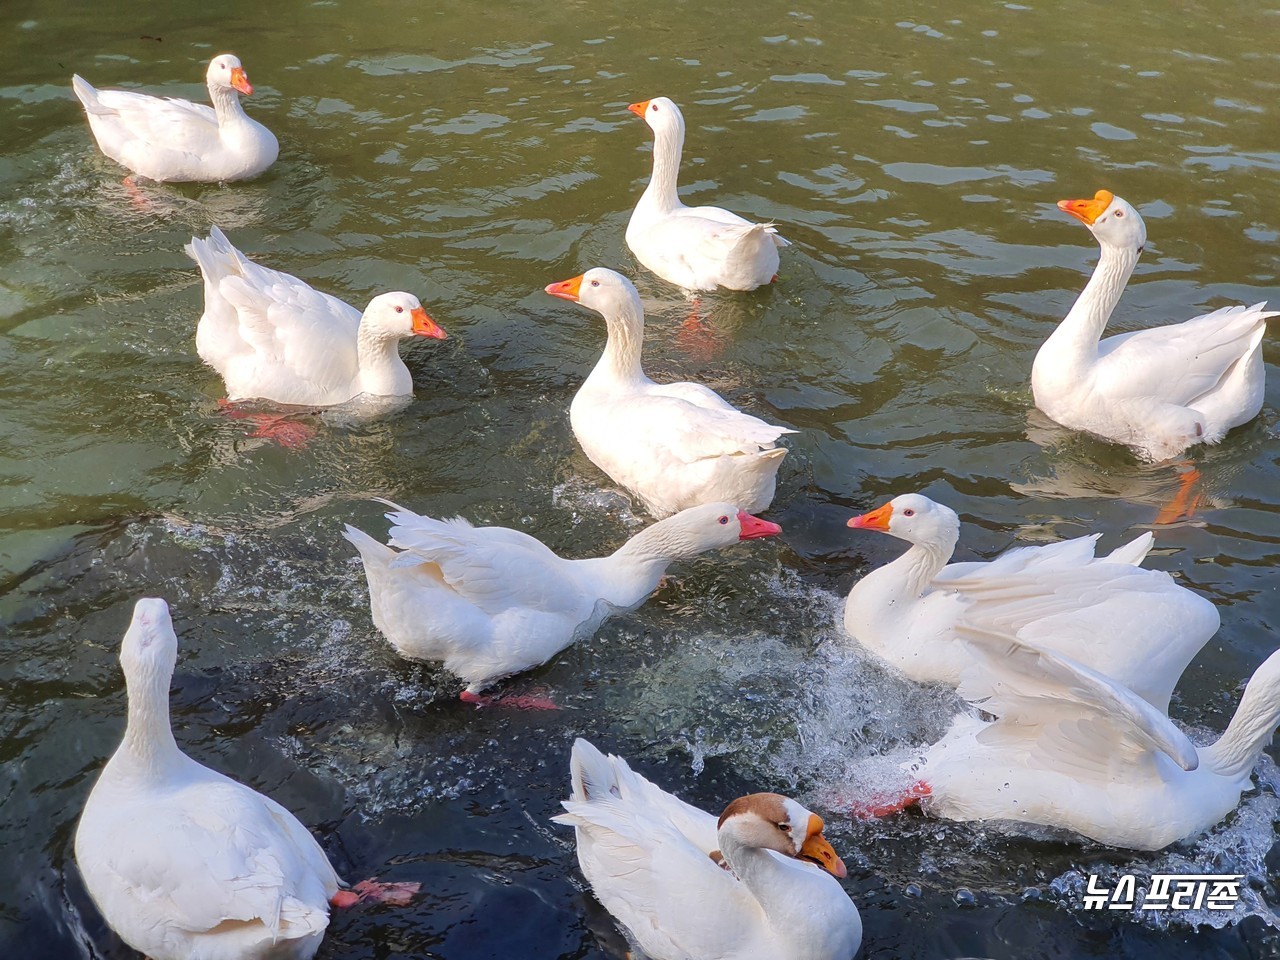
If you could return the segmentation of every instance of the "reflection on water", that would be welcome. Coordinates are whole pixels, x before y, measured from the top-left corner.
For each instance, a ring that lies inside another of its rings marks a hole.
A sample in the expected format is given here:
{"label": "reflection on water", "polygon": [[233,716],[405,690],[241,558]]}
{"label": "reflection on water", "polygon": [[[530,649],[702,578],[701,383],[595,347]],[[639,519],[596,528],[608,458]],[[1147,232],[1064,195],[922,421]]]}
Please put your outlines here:
{"label": "reflection on water", "polygon": [[[313,827],[345,876],[420,880],[427,892],[416,909],[339,914],[319,956],[622,957],[624,945],[581,886],[568,834],[547,822],[567,789],[569,744],[582,734],[707,809],[754,788],[790,791],[825,815],[865,921],[867,957],[1280,957],[1275,925],[1276,772],[1269,760],[1237,813],[1205,836],[1150,857],[997,826],[933,822],[913,813],[867,824],[841,815],[847,799],[881,787],[959,709],[951,695],[905,682],[851,648],[838,629],[841,599],[855,578],[900,550],[889,538],[851,538],[843,520],[898,493],[918,490],[957,509],[964,522],[957,560],[992,556],[1010,545],[1101,532],[1107,550],[1152,524],[1191,466],[1200,471],[1197,515],[1159,529],[1151,564],[1219,603],[1224,627],[1186,672],[1172,709],[1198,741],[1213,738],[1234,710],[1238,685],[1273,650],[1280,617],[1280,467],[1275,456],[1280,379],[1274,368],[1262,417],[1180,464],[1153,467],[1030,413],[1030,360],[1087,280],[1097,249],[1052,203],[1104,187],[1135,201],[1152,236],[1112,330],[1176,321],[1227,303],[1276,299],[1280,199],[1266,11],[1241,3],[1145,10],[1140,31],[1099,24],[1094,6],[960,3],[929,11],[821,0],[801,10],[760,3],[647,10],[606,4],[407,5],[400,0],[141,7],[105,34],[101,5],[0,10],[0,432],[0,690],[0,956],[129,957],[91,908],[68,857],[76,812],[123,725],[123,688],[115,656],[134,598],[157,593],[172,603],[181,644],[172,705],[178,740],[195,756],[270,793]],[[772,512],[785,537],[680,566],[651,602],[519,682],[550,688],[566,710],[540,715],[463,707],[448,674],[399,659],[372,627],[358,562],[338,535],[343,522],[371,523],[386,496],[415,509],[527,530],[567,557],[612,550],[645,521],[574,446],[566,407],[605,342],[597,316],[560,310],[541,288],[598,264],[633,275],[647,307],[646,367],[656,379],[698,379],[756,415],[795,428]],[[417,390],[410,404],[376,418],[302,415],[316,435],[288,450],[219,410],[222,384],[193,352],[202,287],[181,246],[216,222],[248,252],[356,305],[389,288],[415,292],[451,340],[404,348]],[[101,85],[192,97],[213,48],[235,50],[259,84],[249,109],[280,137],[281,160],[252,184],[122,187],[123,171],[96,154],[67,83],[74,69]],[[777,223],[789,240],[778,283],[748,295],[688,298],[638,269],[623,245],[624,224],[650,170],[650,145],[625,104],[661,94],[680,102],[690,128],[683,197]],[[1194,869],[1246,874],[1247,893],[1235,914],[1160,918],[1080,911],[1085,876]]]}

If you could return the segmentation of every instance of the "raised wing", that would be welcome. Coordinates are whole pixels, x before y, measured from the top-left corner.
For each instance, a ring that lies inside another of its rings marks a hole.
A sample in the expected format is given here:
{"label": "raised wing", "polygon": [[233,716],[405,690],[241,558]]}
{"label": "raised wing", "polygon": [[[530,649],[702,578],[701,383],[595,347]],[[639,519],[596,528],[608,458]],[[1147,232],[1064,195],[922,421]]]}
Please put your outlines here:
{"label": "raised wing", "polygon": [[398,507],[386,516],[392,523],[389,543],[404,552],[389,565],[394,568],[429,562],[437,565],[445,582],[460,595],[491,616],[513,606],[560,614],[578,606],[583,599],[565,567],[567,563],[534,537],[503,527],[474,527],[462,518],[439,520]]}
{"label": "raised wing", "polygon": [[1185,770],[1194,770],[1200,761],[1194,745],[1163,713],[1129,689],[1066,656],[1021,641],[1014,636],[960,624],[956,632],[977,663],[963,674],[959,693],[999,718],[979,735],[979,741],[1023,752],[1029,765],[1058,771],[1075,770],[1101,775],[1117,768],[1151,762],[1153,753],[1163,753]]}

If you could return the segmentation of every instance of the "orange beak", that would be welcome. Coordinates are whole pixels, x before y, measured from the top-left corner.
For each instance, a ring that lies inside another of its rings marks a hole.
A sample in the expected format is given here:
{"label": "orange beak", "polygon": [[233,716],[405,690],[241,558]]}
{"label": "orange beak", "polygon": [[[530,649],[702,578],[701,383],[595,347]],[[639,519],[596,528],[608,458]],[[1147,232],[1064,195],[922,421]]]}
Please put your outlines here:
{"label": "orange beak", "polygon": [[245,95],[251,95],[253,92],[253,87],[249,82],[245,70],[241,67],[233,67],[231,73],[231,84],[236,90]]}
{"label": "orange beak", "polygon": [[1063,200],[1058,201],[1057,205],[1059,209],[1074,216],[1088,226],[1092,226],[1111,204],[1115,196],[1107,190],[1098,190],[1093,199]]}
{"label": "orange beak", "polygon": [[815,863],[835,877],[842,879],[847,876],[847,869],[831,845],[822,834],[823,822],[817,815],[811,813],[807,837],[797,856]]}
{"label": "orange beak", "polygon": [[583,278],[583,274],[571,279],[547,285],[544,289],[547,294],[559,298],[575,302],[579,301],[579,292]]}
{"label": "orange beak", "polygon": [[759,518],[740,510],[737,515],[740,525],[740,541],[779,535],[783,529],[777,524]]}
{"label": "orange beak", "polygon": [[412,330],[415,335],[443,340],[447,338],[447,333],[429,317],[424,308],[420,306],[411,310]]}
{"label": "orange beak", "polygon": [[630,104],[627,108],[628,110],[642,119],[651,101],[649,99],[644,101]]}
{"label": "orange beak", "polygon": [[889,528],[889,523],[893,512],[892,503],[888,502],[874,510],[848,520],[846,525],[850,528],[870,529],[887,532]]}

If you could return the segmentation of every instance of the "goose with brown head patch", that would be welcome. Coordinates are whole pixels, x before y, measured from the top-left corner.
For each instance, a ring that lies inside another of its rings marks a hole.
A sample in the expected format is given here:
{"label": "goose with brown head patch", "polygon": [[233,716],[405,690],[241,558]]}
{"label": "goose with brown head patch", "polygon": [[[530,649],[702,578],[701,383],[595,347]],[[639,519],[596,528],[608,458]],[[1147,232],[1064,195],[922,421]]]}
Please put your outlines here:
{"label": "goose with brown head patch", "polygon": [[[792,799],[773,793],[753,794],[730,802],[719,819],[682,801],[635,773],[622,758],[604,754],[579,738],[571,756],[572,795],[557,821],[575,826],[579,864],[599,900],[618,919],[635,945],[654,960],[851,960],[861,943],[862,927],[858,911],[837,880],[847,875],[844,865],[823,835],[823,820]],[[710,854],[719,850],[727,869],[722,869]]]}

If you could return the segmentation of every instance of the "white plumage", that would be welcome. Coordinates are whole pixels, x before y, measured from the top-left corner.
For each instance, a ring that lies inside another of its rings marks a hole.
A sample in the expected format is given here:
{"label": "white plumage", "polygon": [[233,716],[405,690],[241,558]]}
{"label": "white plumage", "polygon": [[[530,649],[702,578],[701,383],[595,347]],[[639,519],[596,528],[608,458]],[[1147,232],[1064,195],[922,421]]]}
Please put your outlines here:
{"label": "white plumage", "polygon": [[1177,456],[1196,443],[1217,444],[1231,428],[1247,422],[1258,414],[1264,397],[1265,371],[1261,350],[1267,319],[1278,314],[1264,309],[1266,303],[1223,308],[1186,322],[1100,338],[1146,243],[1146,228],[1136,208],[1103,189],[1091,200],[1063,200],[1058,207],[1086,223],[1099,243],[1102,255],[1091,279],[1069,313],[1038,352],[1033,365],[1031,381],[1037,407],[1060,424],[1130,446],[1148,460],[1159,461]]}
{"label": "white plumage", "polygon": [[438,520],[398,507],[386,515],[392,522],[389,548],[350,525],[344,536],[360,551],[369,585],[372,617],[376,626],[405,657],[439,661],[468,683],[467,693],[475,694],[503,677],[539,665],[575,641],[590,637],[608,616],[639,606],[655,589],[669,564],[721,546],[781,532],[778,526],[748,515],[729,503],[701,505],[649,526],[608,557],[564,560],[534,537],[503,527],[474,527],[463,519]]}
{"label": "white plumage", "polygon": [[1093,556],[1098,534],[1047,545],[1010,550],[993,561],[947,564],[959,538],[959,519],[953,510],[918,494],[904,494],[865,515],[850,520],[848,526],[883,531],[913,544],[908,553],[857,581],[846,600],[844,623],[849,635],[914,679],[958,684],[972,657],[955,632],[962,622],[985,630],[1006,631],[1064,654],[1125,684],[1163,711],[1183,670],[1221,625],[1215,604],[1176,583],[1167,573],[1139,567],[1154,543],[1152,534],[1143,534],[1104,557]]}
{"label": "white plumage", "polygon": [[168,694],[178,645],[164,600],[144,599],[138,602],[120,654],[128,690],[128,725],[122,743],[103,769],[87,800],[75,835],[75,858],[89,892],[109,926],[129,944],[153,960],[304,960],[315,954],[329,920],[329,901],[341,884],[318,843],[289,811],[265,796],[188,758],[176,745],[169,725]]}
{"label": "white plumage", "polygon": [[779,266],[779,248],[789,245],[772,224],[755,224],[722,208],[707,206],[689,208],[678,199],[677,182],[686,124],[677,105],[665,96],[630,105],[628,109],[643,119],[654,130],[653,174],[628,223],[625,241],[640,263],[664,279],[689,290],[708,291],[719,287],[746,292],[773,281]]}
{"label": "white plumage", "polygon": [[1165,715],[1122,684],[1065,656],[1008,635],[961,627],[960,633],[977,664],[966,673],[959,692],[999,718],[990,725],[970,716],[959,717],[941,741],[930,748],[912,770],[930,789],[921,806],[930,814],[954,820],[1006,820],[1064,828],[1113,846],[1154,850],[1209,829],[1236,806],[1241,792],[1249,787],[1251,771],[1280,721],[1280,653],[1275,653],[1256,670],[1226,731],[1214,744],[1197,748]]}
{"label": "white plumage", "polygon": [[571,760],[572,795],[555,821],[575,826],[579,863],[597,898],[622,923],[633,942],[653,960],[851,960],[861,943],[862,927],[858,911],[835,878],[845,876],[845,867],[822,834],[822,821],[793,800],[774,794],[754,794],[732,802],[719,819],[682,801],[632,771],[622,758],[603,754],[581,738],[574,745]]}
{"label": "white plumage", "polygon": [[446,333],[428,316],[415,296],[401,292],[382,294],[372,300],[363,314],[339,299],[316,290],[295,277],[257,265],[241,254],[215,225],[208,239],[193,238],[185,250],[198,263],[204,280],[205,308],[197,328],[196,343],[199,356],[223,376],[230,401],[259,398],[286,404],[326,406],[344,403],[360,395],[387,397],[410,395],[413,389],[412,376],[398,353],[398,341],[414,335],[444,340]]}
{"label": "white plumage", "polygon": [[205,77],[214,108],[179,99],[154,97],[129,91],[98,90],[77,75],[72,80],[73,89],[83,105],[95,140],[104,154],[139,175],[158,181],[232,181],[256,176],[268,168],[278,156],[278,141],[266,127],[246,115],[238,97],[253,92],[239,59],[225,53],[211,60]]}
{"label": "white plumage", "polygon": [[767,508],[774,496],[777,472],[786,451],[776,443],[781,435],[792,432],[739,411],[706,386],[688,382],[657,384],[646,376],[641,365],[645,314],[638,294],[629,280],[612,270],[595,267],[579,277],[547,286],[548,294],[579,303],[604,315],[609,336],[603,355],[572,401],[569,415],[575,435],[588,457],[616,482],[631,490],[655,517],[664,517],[695,504],[728,501],[752,513]]}

